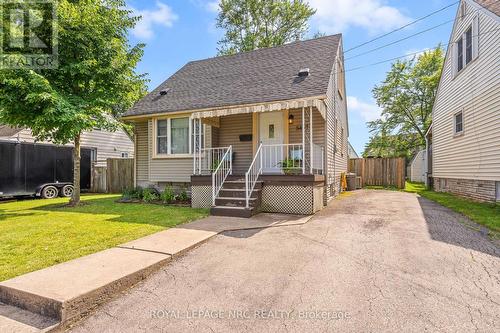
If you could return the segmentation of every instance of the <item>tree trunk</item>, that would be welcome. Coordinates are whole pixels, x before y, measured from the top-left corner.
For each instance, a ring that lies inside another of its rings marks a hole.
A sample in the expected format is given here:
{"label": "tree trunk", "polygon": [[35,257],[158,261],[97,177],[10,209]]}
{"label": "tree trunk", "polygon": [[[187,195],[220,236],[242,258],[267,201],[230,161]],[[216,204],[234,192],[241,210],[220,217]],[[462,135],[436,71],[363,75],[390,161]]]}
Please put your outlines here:
{"label": "tree trunk", "polygon": [[80,163],[81,159],[80,148],[80,133],[74,138],[73,161],[73,184],[74,188],[72,196],[69,203],[70,206],[77,206],[80,202]]}

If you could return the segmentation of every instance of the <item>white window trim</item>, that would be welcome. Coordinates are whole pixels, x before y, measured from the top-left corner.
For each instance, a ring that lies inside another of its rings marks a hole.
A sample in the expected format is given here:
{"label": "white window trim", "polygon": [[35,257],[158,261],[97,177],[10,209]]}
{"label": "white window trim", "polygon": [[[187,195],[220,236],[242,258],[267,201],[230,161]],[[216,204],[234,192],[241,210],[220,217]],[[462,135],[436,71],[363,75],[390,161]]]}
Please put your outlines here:
{"label": "white window trim", "polygon": [[[192,131],[193,129],[192,124],[193,120],[191,119],[189,115],[177,115],[179,116],[163,117],[153,118],[152,131],[152,147],[153,151],[152,158],[155,159],[185,158],[193,158],[191,143],[192,143]],[[175,118],[189,118],[189,153],[181,154],[162,153],[158,153],[157,146],[158,133],[157,130],[157,121],[167,120],[167,152],[171,152],[171,119]]]}
{"label": "white window trim", "polygon": [[[453,78],[457,77],[461,73],[471,64],[478,58],[479,52],[479,17],[476,13],[469,25],[465,26],[465,28],[461,34],[457,36],[456,40],[453,44],[452,57],[453,74]],[[467,64],[466,59],[467,45],[466,32],[470,29],[468,28],[472,28],[472,58]],[[462,61],[463,65],[460,71],[458,69],[458,41],[462,38]]]}
{"label": "white window trim", "polygon": [[[464,111],[462,110],[459,111],[454,113],[453,116],[453,136],[456,137],[462,136],[464,133],[464,123],[465,125],[464,118]],[[462,130],[459,132],[456,131],[456,127],[457,123],[456,120],[456,116],[458,115],[461,114],[462,116]]]}

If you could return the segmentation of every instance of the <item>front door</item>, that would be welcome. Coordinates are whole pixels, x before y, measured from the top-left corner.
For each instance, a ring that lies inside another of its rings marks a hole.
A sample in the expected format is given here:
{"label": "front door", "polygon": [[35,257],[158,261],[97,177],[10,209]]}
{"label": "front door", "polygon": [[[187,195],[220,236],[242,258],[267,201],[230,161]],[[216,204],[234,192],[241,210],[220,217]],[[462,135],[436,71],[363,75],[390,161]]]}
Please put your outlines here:
{"label": "front door", "polygon": [[259,125],[259,133],[260,141],[263,145],[262,155],[263,161],[263,173],[281,173],[280,163],[284,155],[284,148],[282,145],[284,142],[284,133],[283,114],[280,112],[265,112],[260,114]]}

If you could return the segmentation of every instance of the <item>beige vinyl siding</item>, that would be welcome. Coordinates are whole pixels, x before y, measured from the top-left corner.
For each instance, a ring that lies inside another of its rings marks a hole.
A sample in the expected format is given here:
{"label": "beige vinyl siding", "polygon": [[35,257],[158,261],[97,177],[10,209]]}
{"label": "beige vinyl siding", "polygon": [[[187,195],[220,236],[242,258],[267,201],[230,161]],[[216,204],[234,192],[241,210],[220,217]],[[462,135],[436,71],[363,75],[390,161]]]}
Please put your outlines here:
{"label": "beige vinyl siding", "polygon": [[[327,136],[326,141],[327,175],[326,173],[327,189],[327,199],[339,193],[340,189],[340,174],[347,171],[348,159],[348,138],[349,132],[348,128],[347,109],[346,96],[341,96],[338,91],[337,87],[338,83],[339,75],[337,75],[340,70],[338,61],[336,62],[331,73],[326,102],[327,106],[326,129]],[[342,59],[342,44],[340,42],[337,57],[338,59]],[[342,143],[341,137],[342,127],[344,130],[344,139]],[[343,148],[343,154],[340,153]],[[335,153],[335,146],[337,150]]]}
{"label": "beige vinyl siding", "polygon": [[153,141],[155,136],[152,130],[153,119],[148,121],[149,145],[149,182],[190,182],[190,178],[193,172],[193,158],[191,157],[174,158],[170,157],[164,158],[152,158],[153,154]]}
{"label": "beige vinyl siding", "polygon": [[135,157],[136,169],[136,179],[137,185],[140,185],[149,182],[149,155],[148,146],[148,122],[146,121],[144,122],[139,122],[135,124],[136,155]]}
{"label": "beige vinyl siding", "polygon": [[[302,144],[302,109],[293,109],[289,111],[289,115],[293,115],[294,119],[294,124],[288,124],[289,128],[289,144]],[[324,146],[324,127],[325,121],[317,109],[313,109],[313,143]]]}
{"label": "beige vinyl siding", "polygon": [[218,132],[218,141],[220,147],[229,147],[231,144],[235,153],[235,158],[233,162],[233,174],[243,174],[247,172],[253,158],[252,141],[244,142],[240,142],[239,137],[241,135],[248,134],[252,134],[252,114],[242,114],[225,116],[220,118],[220,128]]}
{"label": "beige vinyl siding", "polygon": [[[479,46],[478,57],[470,63],[453,79],[453,63],[455,59],[452,48],[448,50],[444,66],[443,73],[433,112],[433,177],[467,179],[490,180],[500,181],[500,77],[499,72],[500,56],[500,25],[498,17],[494,18],[479,11]],[[463,20],[457,18],[451,40],[453,44],[465,30],[470,26],[475,15],[467,15]],[[462,136],[454,136],[454,114],[463,110],[464,131]],[[468,13],[475,9],[471,4],[468,4]]]}
{"label": "beige vinyl siding", "polygon": [[[121,153],[124,152],[128,153],[129,158],[134,158],[134,144],[131,138],[121,129],[114,132],[99,130],[94,130],[90,132],[83,132],[81,136],[81,147],[86,148],[97,148],[97,166],[106,166],[106,162],[107,158],[121,158]],[[22,129],[21,131],[7,139],[12,140],[18,140],[22,142],[34,143],[35,140],[30,129]],[[52,143],[49,141],[36,141],[40,143]],[[72,142],[71,144],[67,144],[67,146],[73,146]]]}
{"label": "beige vinyl siding", "polygon": [[134,144],[132,140],[124,131],[120,129],[115,132],[111,132],[100,130],[94,130],[90,132],[83,132],[81,138],[81,146],[84,147],[97,148],[97,161],[96,165],[101,166],[105,166],[108,158],[122,158],[122,152],[128,154],[128,158],[134,158]]}

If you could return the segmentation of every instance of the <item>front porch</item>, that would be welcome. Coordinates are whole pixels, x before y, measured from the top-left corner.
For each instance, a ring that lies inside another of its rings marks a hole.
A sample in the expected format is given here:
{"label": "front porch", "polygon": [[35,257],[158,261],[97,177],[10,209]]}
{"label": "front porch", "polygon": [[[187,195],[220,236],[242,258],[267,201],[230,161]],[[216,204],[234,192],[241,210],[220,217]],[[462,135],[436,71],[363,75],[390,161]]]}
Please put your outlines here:
{"label": "front porch", "polygon": [[212,208],[212,213],[218,215],[241,216],[250,216],[260,211],[269,212],[299,214],[312,214],[323,207],[325,158],[324,152],[325,140],[325,121],[319,108],[312,106],[297,108],[291,108],[274,111],[230,114],[215,116],[211,112],[207,118],[201,115],[193,121],[194,144],[193,175],[191,179],[193,207]]}

